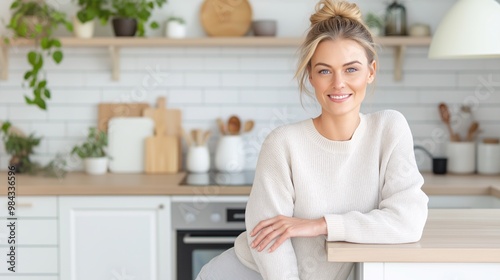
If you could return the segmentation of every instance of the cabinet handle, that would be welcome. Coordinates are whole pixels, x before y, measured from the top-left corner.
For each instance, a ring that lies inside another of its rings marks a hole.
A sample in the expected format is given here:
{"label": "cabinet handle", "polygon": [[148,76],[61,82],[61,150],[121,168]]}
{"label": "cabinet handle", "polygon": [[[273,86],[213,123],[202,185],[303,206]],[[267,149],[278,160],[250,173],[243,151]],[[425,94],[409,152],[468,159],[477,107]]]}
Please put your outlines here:
{"label": "cabinet handle", "polygon": [[183,238],[183,242],[186,244],[234,244],[236,237],[232,236],[209,237],[194,237],[188,234],[186,234]]}
{"label": "cabinet handle", "polygon": [[160,209],[164,209],[164,205],[162,204],[161,204],[157,207]]}

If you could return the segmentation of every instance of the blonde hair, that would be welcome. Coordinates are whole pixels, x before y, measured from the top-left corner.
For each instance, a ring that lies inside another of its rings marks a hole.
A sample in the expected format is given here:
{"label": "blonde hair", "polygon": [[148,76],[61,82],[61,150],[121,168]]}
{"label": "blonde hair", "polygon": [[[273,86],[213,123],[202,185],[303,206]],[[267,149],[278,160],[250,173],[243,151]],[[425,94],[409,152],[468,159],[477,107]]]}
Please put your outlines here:
{"label": "blonde hair", "polygon": [[298,67],[294,77],[298,79],[300,92],[311,94],[306,87],[306,83],[309,74],[311,59],[319,43],[325,40],[348,39],[355,41],[365,49],[366,54],[369,64],[377,58],[373,37],[369,30],[363,22],[361,12],[356,4],[345,1],[326,0],[322,0],[316,4],[316,12],[310,18],[311,25],[305,40],[302,44],[299,50],[300,53]]}

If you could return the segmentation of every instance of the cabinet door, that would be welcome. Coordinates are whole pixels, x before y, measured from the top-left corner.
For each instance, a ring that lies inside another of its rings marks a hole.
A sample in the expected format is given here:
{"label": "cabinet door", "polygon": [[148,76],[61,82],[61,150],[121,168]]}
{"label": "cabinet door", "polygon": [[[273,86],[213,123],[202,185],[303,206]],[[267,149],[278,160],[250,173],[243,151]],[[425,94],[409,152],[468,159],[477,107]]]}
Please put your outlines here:
{"label": "cabinet door", "polygon": [[385,280],[398,280],[402,279],[415,280],[419,280],[423,279],[428,280],[467,280],[472,279],[491,280],[495,280],[499,279],[500,271],[500,263],[385,263],[384,268]]}
{"label": "cabinet door", "polygon": [[170,202],[168,197],[101,197],[60,197],[60,246],[61,266],[60,279],[77,280],[97,279],[116,280],[128,279],[157,280],[168,279],[167,275],[170,270],[169,247],[169,237],[170,220],[168,212],[170,208]]}

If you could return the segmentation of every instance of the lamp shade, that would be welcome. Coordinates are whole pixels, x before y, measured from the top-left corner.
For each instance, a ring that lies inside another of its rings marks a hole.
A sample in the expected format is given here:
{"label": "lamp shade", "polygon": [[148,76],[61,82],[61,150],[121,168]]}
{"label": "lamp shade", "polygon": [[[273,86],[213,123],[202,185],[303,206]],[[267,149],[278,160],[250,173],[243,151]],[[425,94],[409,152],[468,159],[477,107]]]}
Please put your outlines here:
{"label": "lamp shade", "polygon": [[458,0],[445,16],[442,20],[434,34],[429,50],[428,58],[447,58],[451,59],[472,58],[487,58],[500,57],[500,4],[494,0]]}

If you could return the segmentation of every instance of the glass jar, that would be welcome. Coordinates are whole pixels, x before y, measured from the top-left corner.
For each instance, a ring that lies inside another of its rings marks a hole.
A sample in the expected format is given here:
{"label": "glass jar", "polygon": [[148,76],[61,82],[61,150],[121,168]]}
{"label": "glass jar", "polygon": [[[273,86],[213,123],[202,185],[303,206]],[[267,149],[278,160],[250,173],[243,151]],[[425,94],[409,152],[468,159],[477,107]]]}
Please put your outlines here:
{"label": "glass jar", "polygon": [[396,0],[395,0],[387,7],[386,14],[386,20],[385,35],[390,36],[403,36],[407,35],[407,27],[406,12],[406,8]]}

